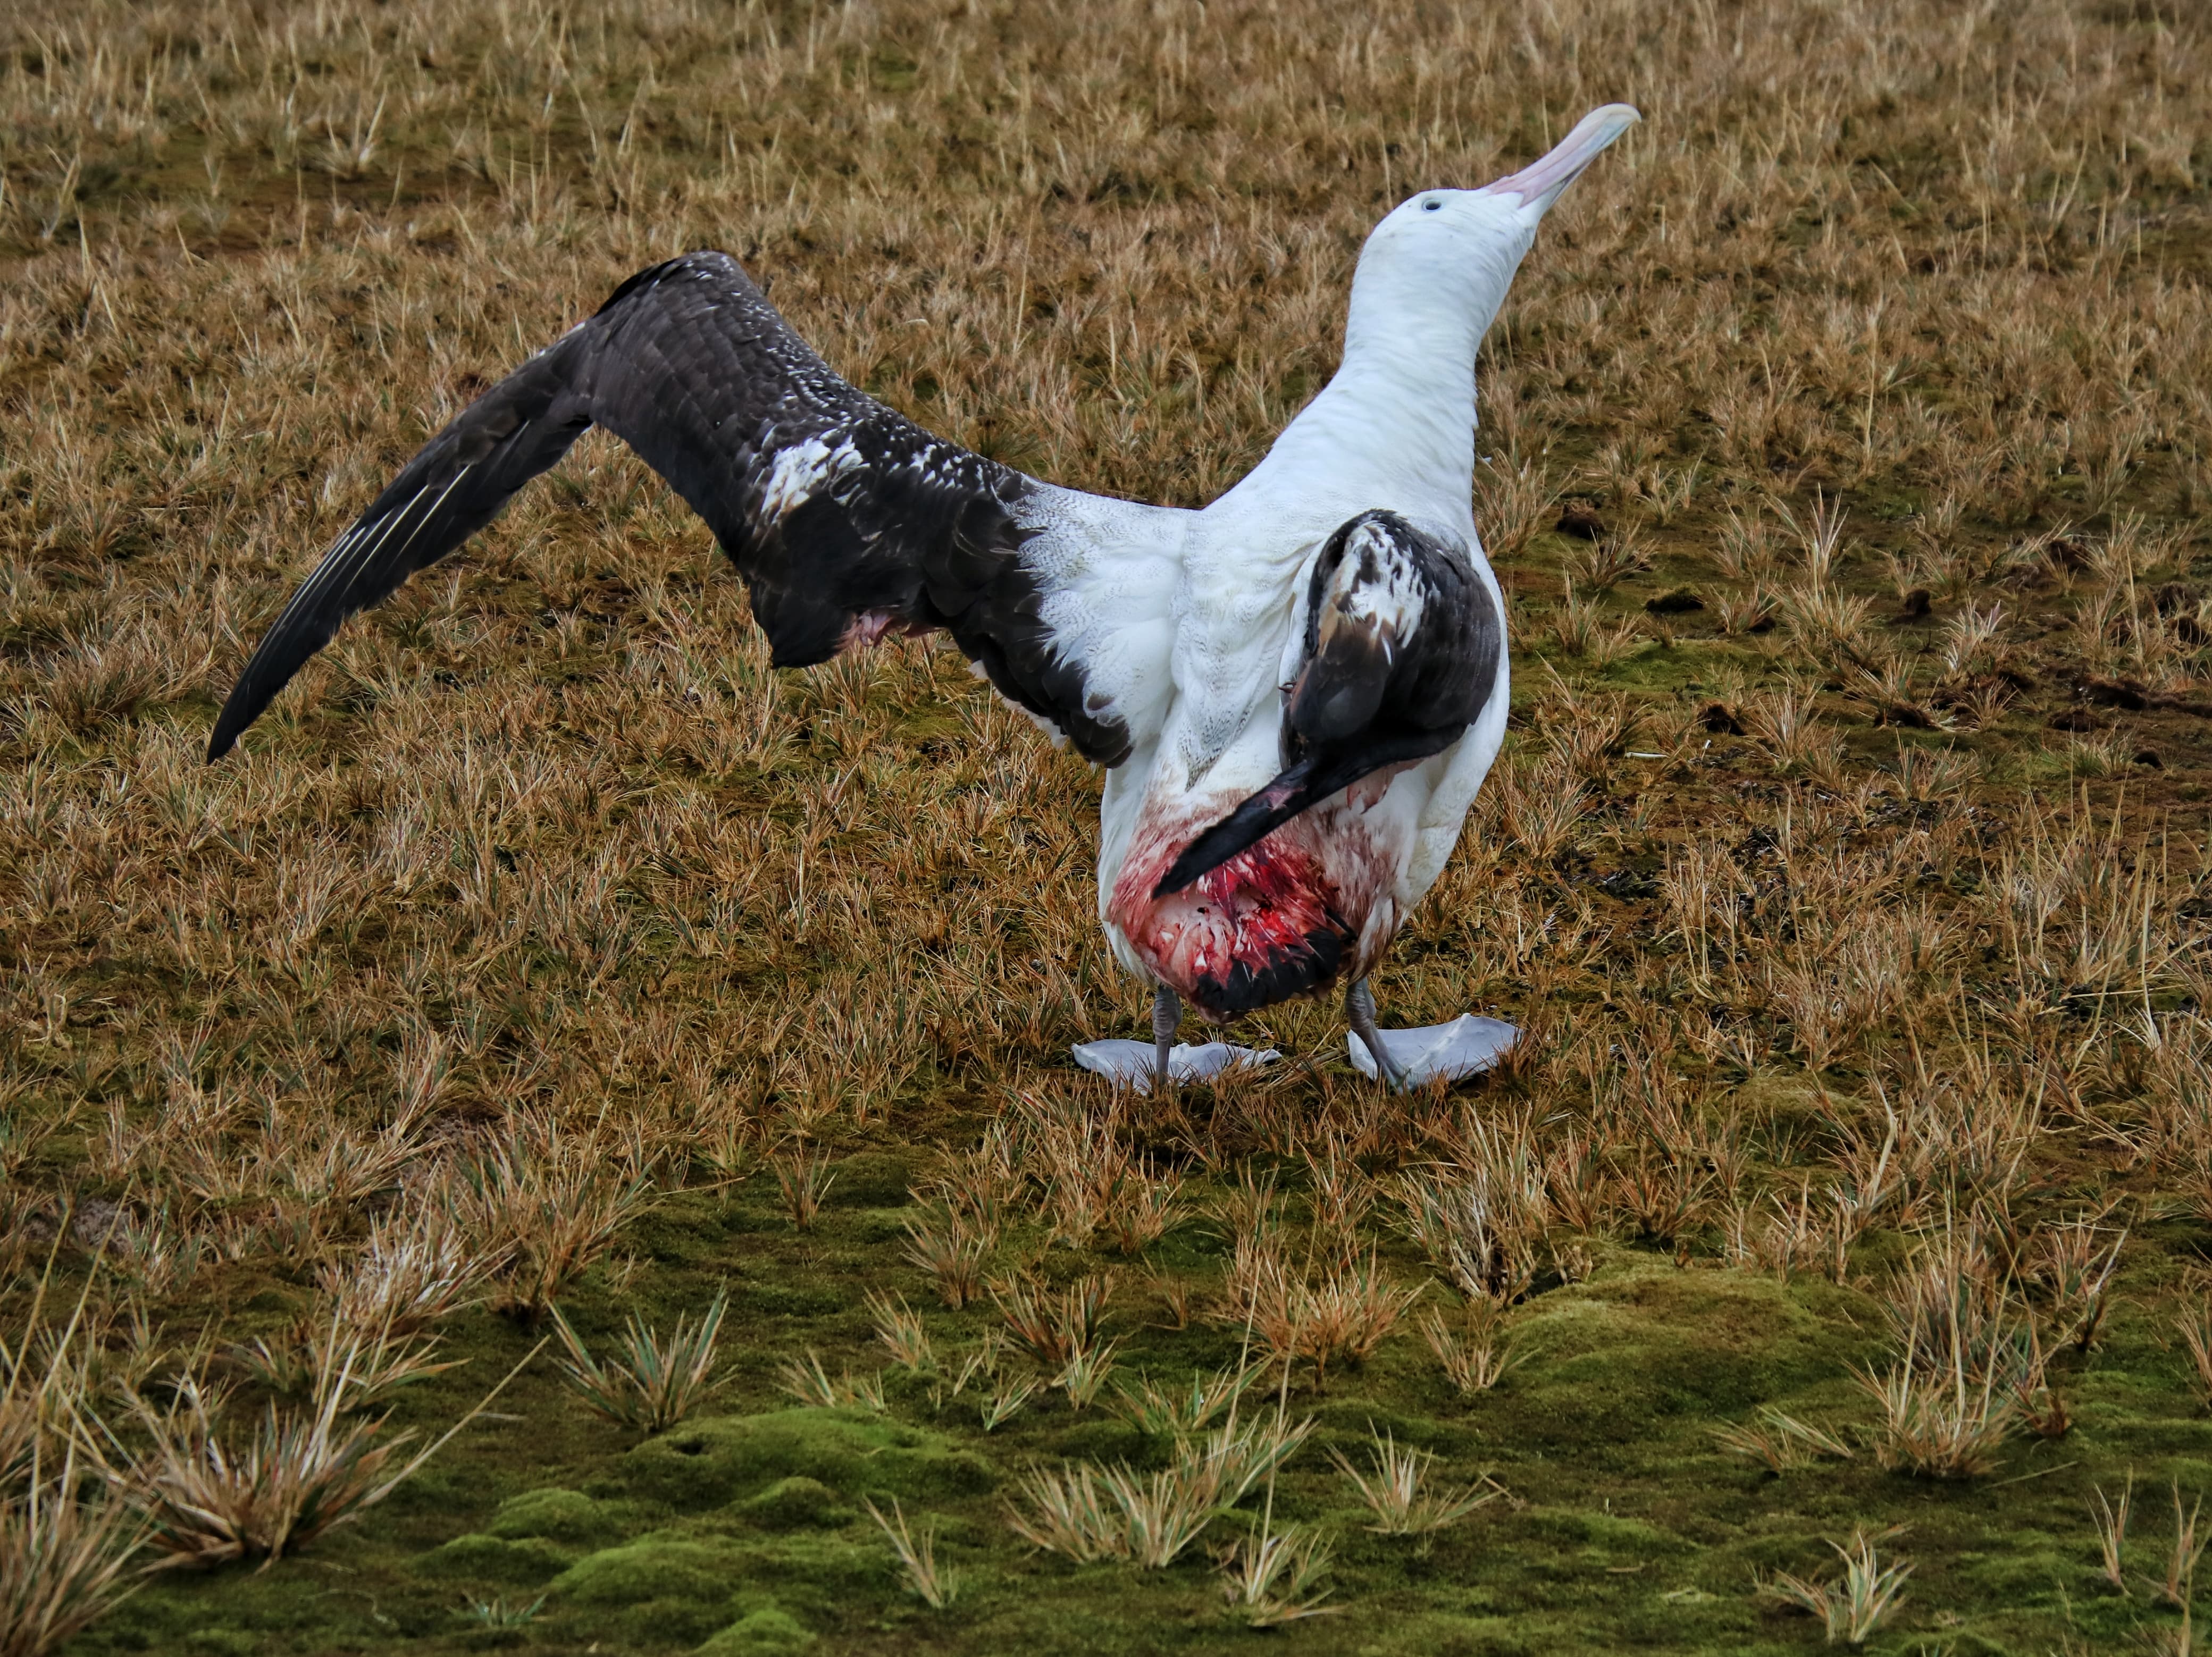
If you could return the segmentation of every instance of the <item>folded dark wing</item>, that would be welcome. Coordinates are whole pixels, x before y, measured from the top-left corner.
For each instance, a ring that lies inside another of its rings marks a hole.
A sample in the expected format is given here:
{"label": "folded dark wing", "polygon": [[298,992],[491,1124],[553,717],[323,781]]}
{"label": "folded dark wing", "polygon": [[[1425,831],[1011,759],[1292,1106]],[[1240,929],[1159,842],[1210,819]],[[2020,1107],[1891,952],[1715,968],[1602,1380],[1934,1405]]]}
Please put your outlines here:
{"label": "folded dark wing", "polygon": [[1285,768],[1276,778],[1192,841],[1159,881],[1155,897],[1178,892],[1310,806],[1379,771],[1440,754],[1463,737],[1495,691],[1504,649],[1503,617],[1464,549],[1420,530],[1393,513],[1373,510],[1352,519],[1333,533],[1316,562],[1306,596],[1303,665],[1291,689],[1284,721]]}
{"label": "folded dark wing", "polygon": [[1120,665],[1159,653],[1160,567],[1174,568],[1172,514],[1054,489],[933,435],[848,385],[795,335],[731,257],[702,252],[648,270],[626,282],[595,315],[494,387],[426,445],[309,574],[249,660],[216,723],[209,755],[219,757],[348,616],[380,601],[491,520],[525,483],[556,464],[581,434],[595,423],[621,437],[700,514],[744,575],[777,666],[810,665],[886,627],[946,629],[1005,696],[1062,731],[1085,756],[1110,766],[1131,751],[1131,721],[1146,719],[1139,673],[1086,673],[1083,645],[1099,646],[1125,621],[1136,633],[1107,654]]}

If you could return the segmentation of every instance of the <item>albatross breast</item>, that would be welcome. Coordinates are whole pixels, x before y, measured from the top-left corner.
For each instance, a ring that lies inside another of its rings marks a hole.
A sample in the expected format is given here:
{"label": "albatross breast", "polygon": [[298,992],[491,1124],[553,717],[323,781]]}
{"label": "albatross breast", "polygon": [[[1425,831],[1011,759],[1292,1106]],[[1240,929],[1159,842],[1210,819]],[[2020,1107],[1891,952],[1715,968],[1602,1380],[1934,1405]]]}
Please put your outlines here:
{"label": "albatross breast", "polygon": [[1473,548],[1389,511],[1369,510],[1337,526],[1312,558],[1290,619],[1291,675],[1266,719],[1250,724],[1225,753],[1207,756],[1196,785],[1178,785],[1176,769],[1159,766],[1103,901],[1104,917],[1143,967],[1211,1018],[1226,1018],[1369,971],[1387,946],[1411,897],[1403,881],[1418,848],[1422,816],[1457,744],[1504,691],[1503,617]]}

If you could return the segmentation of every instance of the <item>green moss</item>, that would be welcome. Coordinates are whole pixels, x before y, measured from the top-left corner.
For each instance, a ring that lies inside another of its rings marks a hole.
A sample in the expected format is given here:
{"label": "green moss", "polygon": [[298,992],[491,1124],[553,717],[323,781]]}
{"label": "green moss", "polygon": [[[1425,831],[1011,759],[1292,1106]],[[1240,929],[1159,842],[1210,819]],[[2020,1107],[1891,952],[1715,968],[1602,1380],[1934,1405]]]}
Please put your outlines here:
{"label": "green moss", "polygon": [[534,1538],[515,1540],[492,1535],[472,1533],[461,1535],[416,1559],[413,1569],[424,1576],[463,1579],[492,1584],[533,1587],[548,1582],[568,1565],[573,1556],[548,1541]]}
{"label": "green moss", "polygon": [[848,1497],[878,1492],[906,1497],[969,1494],[990,1489],[997,1478],[990,1463],[974,1451],[956,1448],[938,1435],[857,1411],[801,1407],[753,1416],[708,1417],[640,1445],[625,1458],[624,1474],[638,1494],[685,1508],[720,1506],[747,1499],[778,1480],[798,1477],[812,1479]]}
{"label": "green moss", "polygon": [[580,1545],[594,1545],[611,1541],[618,1533],[618,1521],[607,1505],[578,1491],[557,1487],[528,1491],[503,1502],[486,1530],[489,1536],[509,1539],[539,1538]]}
{"label": "green moss", "polygon": [[582,1609],[586,1627],[641,1642],[696,1642],[726,1624],[741,1608],[740,1592],[745,1573],[744,1558],[735,1546],[720,1539],[656,1533],[592,1554],[565,1570],[552,1582],[552,1592],[567,1604]]}
{"label": "green moss", "polygon": [[1054,1437],[1060,1454],[1102,1462],[1125,1461],[1141,1466],[1164,1454],[1164,1447],[1155,1445],[1145,1434],[1122,1418],[1095,1411],[1065,1426]]}
{"label": "green moss", "polygon": [[787,1535],[744,1542],[737,1551],[745,1587],[823,1620],[840,1615],[855,1603],[879,1601],[896,1591],[896,1569],[890,1551],[872,1535],[863,1544],[819,1533]]}
{"label": "green moss", "polygon": [[193,1631],[184,1638],[182,1648],[198,1657],[250,1657],[262,1649],[262,1642],[258,1636],[245,1631],[226,1628],[206,1628]]}
{"label": "green moss", "polygon": [[1648,1256],[1629,1255],[1609,1266],[1593,1281],[1534,1302],[1524,1328],[1543,1359],[1516,1384],[1519,1423],[1532,1442],[1562,1451],[1643,1444],[1671,1417],[1736,1417],[1763,1403],[1837,1374],[1858,1351],[1796,1298],[1803,1285],[1786,1289],[1772,1278],[1735,1273],[1686,1272]]}
{"label": "green moss", "polygon": [[851,1521],[857,1514],[852,1507],[842,1503],[836,1490],[816,1478],[800,1475],[780,1479],[758,1494],[736,1504],[736,1509],[757,1524],[779,1531],[807,1527],[836,1528]]}
{"label": "green moss", "polygon": [[1401,1625],[1381,1641],[1358,1646],[1363,1657],[1534,1657],[1551,1649],[1547,1644],[1532,1643],[1529,1630],[1509,1618],[1427,1616]]}
{"label": "green moss", "polygon": [[913,1157],[880,1151],[860,1151],[839,1162],[827,1201],[835,1205],[879,1209],[903,1207],[910,1199],[908,1190],[915,1164]]}
{"label": "green moss", "polygon": [[[846,1300],[834,1292],[779,1284],[747,1284],[740,1299],[741,1311],[756,1317],[811,1318],[843,1310]],[[764,1230],[780,1230],[786,1223],[764,1223],[757,1229]]]}
{"label": "green moss", "polygon": [[907,1235],[908,1221],[917,1211],[908,1206],[864,1210],[854,1213],[852,1221],[853,1235],[863,1244],[902,1243]]}
{"label": "green moss", "polygon": [[580,1614],[584,1626],[615,1636],[657,1642],[699,1640],[736,1618],[747,1619],[764,1608],[791,1611],[821,1620],[835,1619],[855,1603],[883,1599],[893,1587],[891,1560],[883,1549],[818,1535],[742,1539],[721,1535],[660,1531],[593,1553],[566,1569],[550,1585],[553,1594]]}
{"label": "green moss", "polygon": [[784,1611],[769,1606],[754,1611],[709,1638],[696,1648],[696,1657],[777,1657],[778,1654],[799,1652],[814,1644],[817,1636]]}
{"label": "green moss", "polygon": [[556,1593],[580,1605],[623,1606],[667,1598],[719,1605],[726,1602],[744,1568],[744,1556],[737,1545],[722,1539],[655,1533],[588,1555],[565,1569],[552,1584]]}

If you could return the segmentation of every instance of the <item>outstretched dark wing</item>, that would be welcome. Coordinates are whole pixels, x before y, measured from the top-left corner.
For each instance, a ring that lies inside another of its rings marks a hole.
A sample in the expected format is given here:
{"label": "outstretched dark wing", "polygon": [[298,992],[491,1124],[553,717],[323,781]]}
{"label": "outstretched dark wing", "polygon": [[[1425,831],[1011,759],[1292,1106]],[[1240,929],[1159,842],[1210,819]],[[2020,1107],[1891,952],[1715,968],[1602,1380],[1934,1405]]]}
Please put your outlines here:
{"label": "outstretched dark wing", "polygon": [[1502,617],[1465,551],[1388,512],[1370,510],[1334,531],[1316,561],[1308,588],[1303,666],[1290,691],[1284,725],[1285,770],[1189,843],[1156,886],[1155,898],[1180,891],[1304,810],[1378,771],[1438,754],[1459,740],[1495,690],[1504,646]]}
{"label": "outstretched dark wing", "polygon": [[887,628],[945,628],[1002,694],[1063,732],[1086,757],[1112,766],[1129,754],[1133,727],[1151,722],[1152,659],[1167,648],[1163,627],[1179,555],[1179,514],[1054,489],[932,435],[848,385],[796,336],[730,256],[701,252],[643,271],[623,284],[597,313],[490,390],[427,444],[308,575],[246,665],[214,726],[209,757],[219,757],[348,616],[380,601],[493,519],[522,484],[552,466],[595,423],[619,435],[700,513],[745,579],[776,666],[805,666]]}

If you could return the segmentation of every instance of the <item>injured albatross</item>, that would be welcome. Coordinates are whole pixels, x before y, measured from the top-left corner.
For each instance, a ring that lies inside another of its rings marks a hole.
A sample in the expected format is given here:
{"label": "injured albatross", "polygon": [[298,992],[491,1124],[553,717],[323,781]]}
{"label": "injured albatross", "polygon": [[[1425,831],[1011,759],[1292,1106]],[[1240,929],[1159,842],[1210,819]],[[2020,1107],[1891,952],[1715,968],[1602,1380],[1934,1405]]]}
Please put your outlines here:
{"label": "injured albatross", "polygon": [[1152,1044],[1093,1044],[1085,1061],[1139,1083],[1170,1081],[1183,1005],[1217,1023],[1341,981],[1359,1067],[1397,1087],[1483,1067],[1510,1029],[1474,1019],[1416,1032],[1378,1031],[1366,979],[1441,871],[1503,737],[1508,708],[1503,602],[1472,517],[1476,351],[1547,209],[1638,113],[1618,104],[1595,110],[1542,160],[1479,190],[1427,189],[1394,209],[1370,234],[1356,267],[1341,367],[1246,477],[1202,510],[1162,508],[1060,489],[938,439],[850,385],[802,342],[727,254],[694,252],[631,276],[599,312],[492,388],[429,441],[308,574],[247,663],[213,727],[209,758],[218,759],[340,624],[462,543],[595,423],[626,441],[702,517],[742,575],[777,667],[811,666],[894,630],[944,629],[995,689],[1106,768],[1097,871],[1101,919],[1117,958],[1157,988]]}

